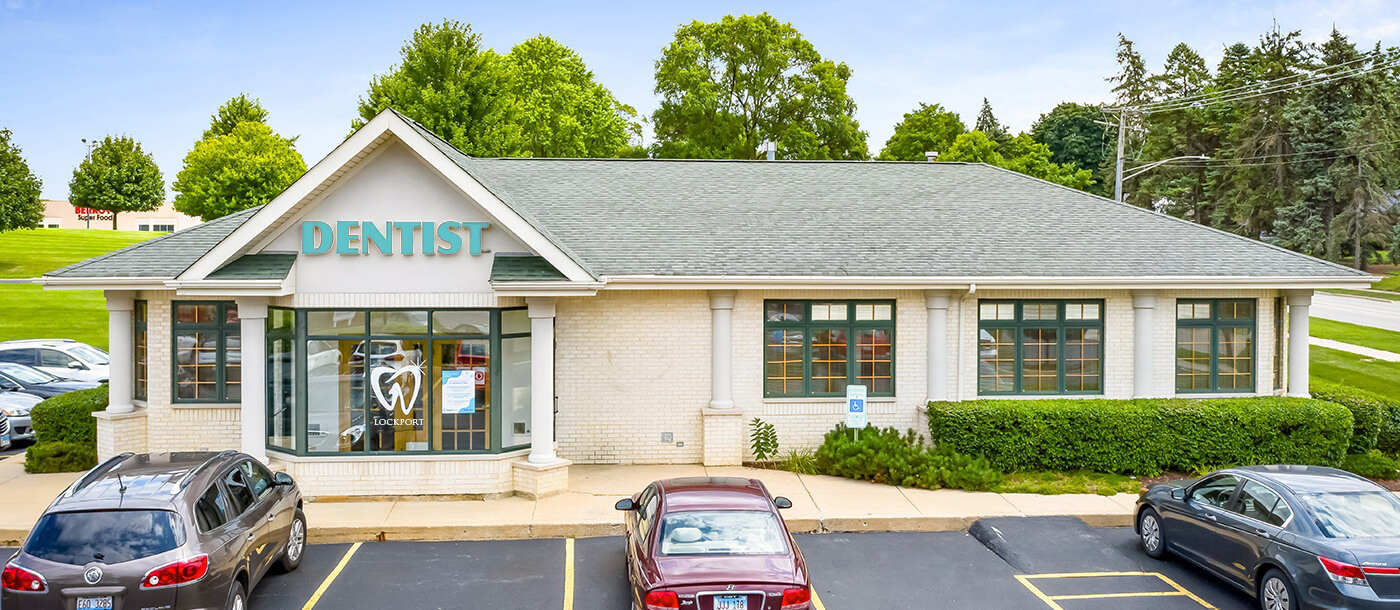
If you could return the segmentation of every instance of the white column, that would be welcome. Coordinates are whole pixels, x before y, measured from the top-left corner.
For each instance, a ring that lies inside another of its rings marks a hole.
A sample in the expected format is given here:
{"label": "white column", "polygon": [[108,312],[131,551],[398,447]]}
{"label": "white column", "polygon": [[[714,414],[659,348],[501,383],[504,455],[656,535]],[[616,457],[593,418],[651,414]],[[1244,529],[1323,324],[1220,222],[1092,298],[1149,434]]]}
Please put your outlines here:
{"label": "white column", "polygon": [[131,292],[106,291],[105,295],[107,309],[109,313],[109,404],[105,410],[110,413],[129,413],[134,411],[133,399],[134,369],[133,312],[134,304]]}
{"label": "white column", "polygon": [[236,300],[240,322],[241,363],[240,367],[241,411],[241,451],[266,463],[268,459],[266,452],[266,434],[267,391],[266,376],[267,363],[266,350],[266,321],[268,313],[267,299],[263,298],[240,298]]}
{"label": "white column", "polygon": [[1154,395],[1153,373],[1154,365],[1154,315],[1157,300],[1155,291],[1134,290],[1132,294],[1134,313],[1134,378],[1133,398],[1150,397]]}
{"label": "white column", "polygon": [[1306,397],[1310,396],[1309,385],[1309,326],[1310,306],[1313,290],[1291,290],[1286,292],[1289,309],[1287,396]]}
{"label": "white column", "polygon": [[554,346],[555,298],[531,297],[526,299],[531,323],[531,450],[527,461],[537,464],[545,464],[557,461],[554,445]]}
{"label": "white column", "polygon": [[732,396],[732,315],[735,299],[735,291],[709,291],[709,300],[711,311],[711,333],[712,337],[711,360],[711,375],[712,387],[709,407],[717,409],[730,409],[734,407]]}
{"label": "white column", "polygon": [[947,389],[948,327],[949,292],[945,290],[930,290],[925,293],[926,301],[927,327],[927,401],[945,401],[949,398]]}

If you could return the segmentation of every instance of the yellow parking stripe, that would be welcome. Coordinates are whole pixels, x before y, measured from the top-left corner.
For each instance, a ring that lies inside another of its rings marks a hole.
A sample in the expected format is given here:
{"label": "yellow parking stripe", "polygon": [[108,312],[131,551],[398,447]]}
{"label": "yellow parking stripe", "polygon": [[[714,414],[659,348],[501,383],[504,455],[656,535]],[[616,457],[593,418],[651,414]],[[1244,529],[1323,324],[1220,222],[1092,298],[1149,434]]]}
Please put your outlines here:
{"label": "yellow parking stripe", "polygon": [[[1145,597],[1187,597],[1208,610],[1219,610],[1201,598],[1161,573],[1151,572],[1085,572],[1081,573],[1060,573],[1021,575],[1013,576],[1038,598],[1054,610],[1065,610],[1056,601]],[[1174,589],[1173,591],[1055,595],[1048,595],[1035,586],[1031,581],[1035,579],[1065,579],[1115,577],[1131,577],[1134,576],[1148,576],[1157,578]]]}
{"label": "yellow parking stripe", "polygon": [[338,576],[361,545],[361,542],[354,542],[340,561],[321,584],[303,607],[302,610],[311,610],[316,604],[331,584]]}
{"label": "yellow parking stripe", "polygon": [[564,587],[564,591],[563,610],[572,610],[574,603],[574,574],[575,540],[572,538],[566,539],[565,558]]}
{"label": "yellow parking stripe", "polygon": [[811,600],[815,610],[826,610],[818,595],[815,589],[812,589],[811,594]]}

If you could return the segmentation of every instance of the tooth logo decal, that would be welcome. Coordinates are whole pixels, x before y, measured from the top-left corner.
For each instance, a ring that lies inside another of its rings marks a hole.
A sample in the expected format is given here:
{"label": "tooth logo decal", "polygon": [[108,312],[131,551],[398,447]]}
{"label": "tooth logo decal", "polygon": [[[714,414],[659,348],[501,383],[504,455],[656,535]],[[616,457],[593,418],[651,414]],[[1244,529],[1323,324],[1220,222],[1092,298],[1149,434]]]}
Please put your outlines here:
{"label": "tooth logo decal", "polygon": [[[405,415],[411,414],[416,405],[421,388],[424,374],[421,362],[408,362],[400,367],[384,366],[376,366],[371,371],[372,388],[376,398],[383,409],[392,413],[396,407]],[[386,382],[389,386],[387,397],[384,388]]]}

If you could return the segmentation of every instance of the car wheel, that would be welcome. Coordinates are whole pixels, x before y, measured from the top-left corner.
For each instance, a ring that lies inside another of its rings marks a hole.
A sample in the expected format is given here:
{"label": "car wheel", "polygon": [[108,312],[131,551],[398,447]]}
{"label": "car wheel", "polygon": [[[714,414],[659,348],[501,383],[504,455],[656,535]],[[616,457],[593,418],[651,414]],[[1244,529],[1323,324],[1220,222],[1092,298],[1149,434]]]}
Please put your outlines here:
{"label": "car wheel", "polygon": [[247,610],[248,605],[247,602],[246,592],[241,582],[235,581],[231,590],[227,606],[228,610]]}
{"label": "car wheel", "polygon": [[1295,589],[1285,574],[1277,569],[1270,569],[1264,576],[1260,583],[1258,599],[1263,610],[1298,610],[1299,604]]}
{"label": "car wheel", "polygon": [[305,553],[307,534],[306,520],[302,511],[298,509],[295,513],[289,532],[289,537],[284,551],[278,565],[283,572],[290,572],[297,569]]}
{"label": "car wheel", "polygon": [[1165,554],[1165,537],[1161,525],[1160,515],[1153,508],[1147,508],[1140,514],[1138,526],[1141,546],[1147,555],[1155,559],[1161,559]]}

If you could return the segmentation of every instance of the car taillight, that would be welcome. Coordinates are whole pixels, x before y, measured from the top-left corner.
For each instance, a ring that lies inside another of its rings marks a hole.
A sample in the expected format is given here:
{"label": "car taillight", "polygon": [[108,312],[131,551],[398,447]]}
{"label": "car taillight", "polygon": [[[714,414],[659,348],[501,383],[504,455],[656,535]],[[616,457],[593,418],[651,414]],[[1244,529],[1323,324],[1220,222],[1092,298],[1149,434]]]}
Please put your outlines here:
{"label": "car taillight", "polygon": [[42,576],[37,573],[9,563],[4,569],[0,580],[3,584],[3,589],[22,592],[46,592],[46,583]]}
{"label": "car taillight", "polygon": [[783,610],[800,610],[808,608],[811,597],[809,588],[789,588],[784,590],[781,606]]}
{"label": "car taillight", "polygon": [[645,599],[645,607],[649,610],[679,609],[679,601],[677,593],[669,591],[654,591],[648,593]]}
{"label": "car taillight", "polygon": [[143,589],[148,589],[188,584],[202,579],[208,571],[208,555],[200,555],[192,558],[171,563],[151,570],[143,577],[141,585]]}
{"label": "car taillight", "polygon": [[1335,582],[1358,585],[1369,586],[1362,568],[1352,565],[1320,557],[1320,562],[1331,580]]}

